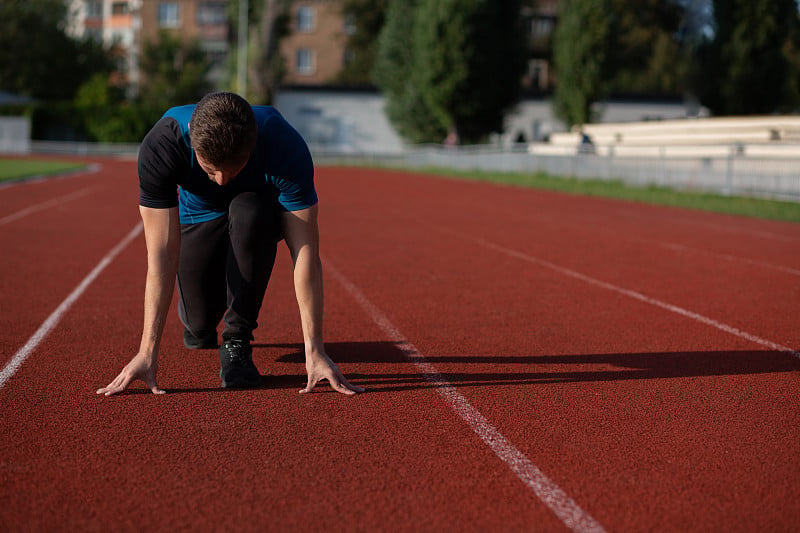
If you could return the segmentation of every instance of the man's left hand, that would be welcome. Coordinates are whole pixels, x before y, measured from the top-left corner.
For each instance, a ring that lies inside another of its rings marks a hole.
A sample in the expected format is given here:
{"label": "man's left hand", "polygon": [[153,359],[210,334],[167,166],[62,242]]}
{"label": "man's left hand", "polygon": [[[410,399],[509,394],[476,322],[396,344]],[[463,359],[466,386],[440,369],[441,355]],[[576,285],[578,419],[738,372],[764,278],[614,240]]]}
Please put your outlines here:
{"label": "man's left hand", "polygon": [[334,390],[343,394],[350,395],[354,395],[365,391],[365,389],[359,386],[351,384],[343,375],[336,364],[323,352],[315,352],[306,355],[306,365],[308,376],[308,381],[307,386],[299,391],[302,394],[311,393],[320,381],[327,379]]}

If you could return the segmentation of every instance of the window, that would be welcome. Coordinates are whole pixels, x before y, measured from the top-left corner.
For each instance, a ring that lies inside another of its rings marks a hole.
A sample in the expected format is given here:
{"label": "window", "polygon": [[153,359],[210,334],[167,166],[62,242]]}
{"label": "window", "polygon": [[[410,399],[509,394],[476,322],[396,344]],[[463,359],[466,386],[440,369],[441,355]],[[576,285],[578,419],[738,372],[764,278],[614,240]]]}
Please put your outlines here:
{"label": "window", "polygon": [[86,17],[91,19],[98,18],[102,18],[103,14],[103,5],[102,1],[98,0],[87,0],[85,4],[86,8]]}
{"label": "window", "polygon": [[297,15],[297,30],[300,32],[313,32],[315,27],[314,14],[314,7],[302,6],[298,8]]}
{"label": "window", "polygon": [[129,12],[129,7],[127,2],[114,2],[112,5],[112,15],[127,15]]}
{"label": "window", "polygon": [[96,43],[102,43],[102,28],[86,28],[84,34],[87,39],[92,40]]}
{"label": "window", "polygon": [[554,20],[550,18],[531,18],[530,33],[531,37],[547,37],[554,32]]}
{"label": "window", "polygon": [[352,49],[348,48],[344,51],[343,55],[343,59],[342,63],[343,67],[345,67],[349,65],[354,61],[355,57],[355,53]]}
{"label": "window", "polygon": [[160,2],[158,8],[158,18],[159,26],[163,27],[174,28],[179,26],[179,7],[177,3],[173,2]]}
{"label": "window", "polygon": [[226,22],[225,4],[220,2],[202,2],[198,5],[197,12],[197,25],[216,25],[225,24]]}
{"label": "window", "polygon": [[349,36],[356,33],[356,27],[355,16],[352,14],[347,14],[344,18],[343,25],[343,29],[345,34]]}
{"label": "window", "polygon": [[307,75],[313,74],[314,70],[314,63],[313,65],[314,55],[313,50],[305,49],[297,49],[296,56],[296,73]]}

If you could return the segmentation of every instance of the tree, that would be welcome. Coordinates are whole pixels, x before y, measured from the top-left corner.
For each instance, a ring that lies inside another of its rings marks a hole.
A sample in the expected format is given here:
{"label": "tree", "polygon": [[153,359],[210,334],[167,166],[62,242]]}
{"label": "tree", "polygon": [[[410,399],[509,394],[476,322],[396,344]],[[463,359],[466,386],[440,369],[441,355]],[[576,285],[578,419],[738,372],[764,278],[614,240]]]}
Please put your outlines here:
{"label": "tree", "polygon": [[197,41],[182,41],[178,35],[162,30],[156,40],[145,43],[140,61],[143,82],[140,87],[139,98],[144,105],[152,107],[165,109],[172,106],[192,103],[200,99],[210,88],[206,77],[210,68],[209,60]]}
{"label": "tree", "polygon": [[559,0],[559,18],[554,37],[554,59],[557,81],[554,97],[554,112],[569,126],[584,124],[592,121],[591,105],[606,96],[610,87],[609,81],[613,66],[612,55],[614,28],[613,12],[611,0]]}
{"label": "tree", "polygon": [[796,0],[714,0],[715,34],[710,43],[701,49],[701,58],[704,84],[700,87],[701,101],[711,109],[714,114],[735,114],[770,113],[781,110],[792,100],[792,62],[785,54],[798,49],[796,35],[798,20]]}
{"label": "tree", "polygon": [[71,100],[80,85],[98,72],[106,74],[111,72],[113,64],[107,53],[100,44],[92,40],[75,40],[66,35],[63,30],[66,14],[65,2],[61,0],[1,0],[0,6],[0,88],[42,100]]}
{"label": "tree", "polygon": [[686,79],[686,58],[676,37],[684,19],[685,8],[676,0],[614,0],[614,9],[616,16],[615,74],[611,83],[613,91],[658,94],[679,94],[684,91]]}
{"label": "tree", "polygon": [[381,89],[385,97],[385,109],[387,116],[402,137],[412,143],[439,142],[447,135],[447,128],[441,125],[413,81],[413,74],[415,67],[415,55],[413,47],[409,45],[409,37],[413,32],[416,8],[420,0],[389,0],[385,23],[378,37],[376,55],[371,78]]}
{"label": "tree", "polygon": [[[384,79],[382,86],[389,88],[388,98],[401,98],[400,106],[412,116],[403,118],[406,126],[399,128],[411,140],[429,140],[430,133],[448,131],[457,135],[462,142],[484,142],[490,133],[502,131],[504,114],[517,102],[521,88],[521,80],[525,65],[525,44],[519,17],[520,5],[518,0],[418,0],[412,19],[404,19],[400,25],[396,19],[406,17],[397,12],[404,6],[391,5],[386,26],[392,23],[391,39],[382,37],[381,47],[391,46],[392,51],[381,50],[378,55],[393,56],[395,63],[407,62],[392,70],[378,65],[377,76]],[[420,119],[427,129],[420,132],[414,122]],[[422,103],[418,109],[409,108],[409,103]]]}
{"label": "tree", "polygon": [[[377,40],[385,22],[388,5],[388,0],[343,0],[342,12],[349,26],[353,28],[353,33],[347,36],[347,58],[344,67],[337,77],[336,82],[361,85],[372,83],[371,75],[375,61]],[[407,4],[406,9],[410,9]]]}
{"label": "tree", "polygon": [[248,85],[247,98],[254,103],[270,103],[274,96],[275,89],[284,74],[286,69],[284,61],[280,53],[280,40],[289,34],[291,0],[257,0],[255,4],[252,14],[256,22],[251,24],[249,35],[248,64]]}

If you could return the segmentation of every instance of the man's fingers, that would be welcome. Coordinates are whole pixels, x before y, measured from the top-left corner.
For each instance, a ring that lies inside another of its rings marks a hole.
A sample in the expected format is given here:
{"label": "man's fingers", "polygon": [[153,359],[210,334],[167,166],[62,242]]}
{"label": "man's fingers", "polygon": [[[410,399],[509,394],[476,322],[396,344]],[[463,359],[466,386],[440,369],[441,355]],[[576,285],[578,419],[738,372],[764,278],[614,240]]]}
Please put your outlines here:
{"label": "man's fingers", "polygon": [[346,395],[355,395],[356,391],[352,389],[347,387],[343,384],[339,382],[335,383],[332,383],[332,386],[336,391]]}
{"label": "man's fingers", "polygon": [[154,376],[146,376],[142,379],[150,389],[153,394],[165,394],[166,391],[158,387],[156,380]]}
{"label": "man's fingers", "polygon": [[309,376],[309,377],[306,388],[300,390],[299,392],[302,394],[309,393],[313,392],[313,391],[315,387],[318,382],[318,380]]}
{"label": "man's fingers", "polygon": [[356,385],[351,384],[344,376],[341,376],[341,381],[346,387],[355,392],[358,393],[364,392],[365,390],[364,388]]}
{"label": "man's fingers", "polygon": [[130,374],[124,371],[117,376],[114,380],[105,387],[101,388],[96,391],[97,394],[102,394],[106,396],[117,394],[127,389],[131,382],[137,379],[142,379],[153,394],[164,394],[167,392],[158,386],[154,377],[141,377]]}

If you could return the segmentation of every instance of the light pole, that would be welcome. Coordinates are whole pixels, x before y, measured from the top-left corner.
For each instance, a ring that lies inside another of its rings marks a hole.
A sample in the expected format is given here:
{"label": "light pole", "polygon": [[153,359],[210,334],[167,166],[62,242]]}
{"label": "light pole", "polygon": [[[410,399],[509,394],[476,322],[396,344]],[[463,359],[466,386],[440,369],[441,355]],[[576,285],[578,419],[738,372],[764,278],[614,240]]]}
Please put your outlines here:
{"label": "light pole", "polygon": [[248,0],[239,0],[238,35],[237,75],[237,91],[242,97],[247,98],[247,52],[248,30]]}

